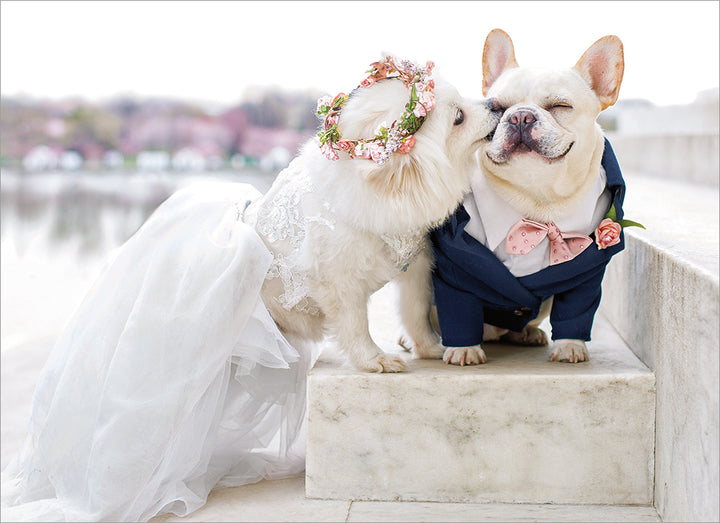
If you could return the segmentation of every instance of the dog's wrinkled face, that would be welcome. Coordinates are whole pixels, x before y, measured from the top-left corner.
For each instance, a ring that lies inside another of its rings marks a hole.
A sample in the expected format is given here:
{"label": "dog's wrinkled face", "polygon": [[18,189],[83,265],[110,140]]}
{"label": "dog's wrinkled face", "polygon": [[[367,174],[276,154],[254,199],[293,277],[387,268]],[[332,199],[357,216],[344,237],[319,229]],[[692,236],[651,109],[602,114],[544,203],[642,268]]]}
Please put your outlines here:
{"label": "dog's wrinkled face", "polygon": [[494,87],[498,104],[505,110],[491,145],[486,151],[487,158],[495,165],[510,163],[548,165],[563,161],[580,137],[578,135],[592,130],[595,120],[597,102],[579,75],[561,71],[549,74],[515,68],[507,72]]}
{"label": "dog's wrinkled face", "polygon": [[512,205],[529,218],[549,220],[570,209],[597,176],[603,141],[602,133],[596,122],[598,113],[616,101],[623,72],[622,43],[615,37],[605,37],[592,45],[573,68],[545,71],[517,67],[511,38],[499,29],[488,34],[483,55],[483,94],[495,99],[504,112],[491,143],[481,148],[480,163],[489,181]]}

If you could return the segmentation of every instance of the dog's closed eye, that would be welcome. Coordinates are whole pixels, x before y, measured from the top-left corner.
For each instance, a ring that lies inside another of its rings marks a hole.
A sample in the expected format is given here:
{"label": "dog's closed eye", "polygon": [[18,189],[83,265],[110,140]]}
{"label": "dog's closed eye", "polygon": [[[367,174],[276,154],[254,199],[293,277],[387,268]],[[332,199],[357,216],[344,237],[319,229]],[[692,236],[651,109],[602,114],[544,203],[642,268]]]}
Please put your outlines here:
{"label": "dog's closed eye", "polygon": [[573,109],[572,104],[567,100],[563,98],[553,97],[546,101],[544,105],[548,111],[558,109]]}
{"label": "dog's closed eye", "polygon": [[454,123],[455,126],[460,125],[464,122],[465,118],[464,111],[463,113],[462,109],[458,108],[456,112]]}

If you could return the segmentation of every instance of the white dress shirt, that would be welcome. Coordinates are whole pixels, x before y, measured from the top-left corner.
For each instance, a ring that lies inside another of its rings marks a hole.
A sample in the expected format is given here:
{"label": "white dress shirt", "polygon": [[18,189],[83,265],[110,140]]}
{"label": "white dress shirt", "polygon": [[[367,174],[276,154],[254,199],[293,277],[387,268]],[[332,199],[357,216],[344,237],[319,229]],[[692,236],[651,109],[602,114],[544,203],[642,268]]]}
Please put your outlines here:
{"label": "white dress shirt", "polygon": [[[464,206],[470,217],[465,229],[468,234],[487,247],[498,257],[514,276],[519,277],[535,273],[549,266],[549,255],[550,241],[546,238],[535,248],[525,255],[509,254],[505,252],[505,239],[511,227],[524,217],[507,203],[493,190],[479,169],[473,177],[471,184],[472,191],[464,198]],[[578,207],[571,213],[554,221],[561,232],[571,232],[589,235],[595,230],[606,214],[611,202],[611,195],[606,186],[606,177],[604,169],[600,167],[600,174]]]}

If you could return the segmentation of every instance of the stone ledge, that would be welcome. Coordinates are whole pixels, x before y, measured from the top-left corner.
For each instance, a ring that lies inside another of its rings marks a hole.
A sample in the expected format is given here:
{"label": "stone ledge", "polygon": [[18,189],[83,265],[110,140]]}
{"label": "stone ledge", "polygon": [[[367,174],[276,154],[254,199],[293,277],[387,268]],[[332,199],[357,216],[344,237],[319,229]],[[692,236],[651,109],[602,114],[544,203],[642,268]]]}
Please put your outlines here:
{"label": "stone ledge", "polygon": [[151,522],[169,521],[184,522],[281,522],[404,522],[510,522],[527,521],[556,523],[561,522],[619,522],[635,523],[660,521],[654,508],[647,506],[518,504],[481,504],[389,502],[363,502],[347,500],[314,500],[305,498],[304,477],[283,480],[263,481],[257,484],[226,488],[216,488],[210,493],[206,505],[188,516],[182,517],[169,514],[152,518]]}
{"label": "stone ledge", "polygon": [[[408,355],[409,372],[400,374],[366,374],[350,368],[339,355],[326,351],[308,377],[308,436],[306,470],[306,494],[311,498],[368,500],[648,505],[652,503],[653,473],[654,375],[628,350],[606,321],[598,319],[590,347],[591,361],[574,365],[548,362],[548,348],[515,347],[496,344],[487,344],[488,364],[468,367],[445,366],[441,361],[414,360]],[[374,337],[385,350],[393,349],[396,319],[390,308],[391,287],[375,295],[370,307]]]}

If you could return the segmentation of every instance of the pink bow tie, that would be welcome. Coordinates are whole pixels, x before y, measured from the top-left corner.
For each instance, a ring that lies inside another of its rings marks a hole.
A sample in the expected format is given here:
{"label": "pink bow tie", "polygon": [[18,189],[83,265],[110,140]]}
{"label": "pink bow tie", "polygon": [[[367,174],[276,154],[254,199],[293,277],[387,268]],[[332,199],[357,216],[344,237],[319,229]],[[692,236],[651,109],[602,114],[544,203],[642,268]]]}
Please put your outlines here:
{"label": "pink bow tie", "polygon": [[592,243],[592,238],[581,234],[561,232],[553,222],[543,223],[522,219],[511,228],[506,239],[505,252],[509,254],[526,254],[533,250],[546,236],[550,242],[550,253],[549,260],[551,266],[571,260]]}

